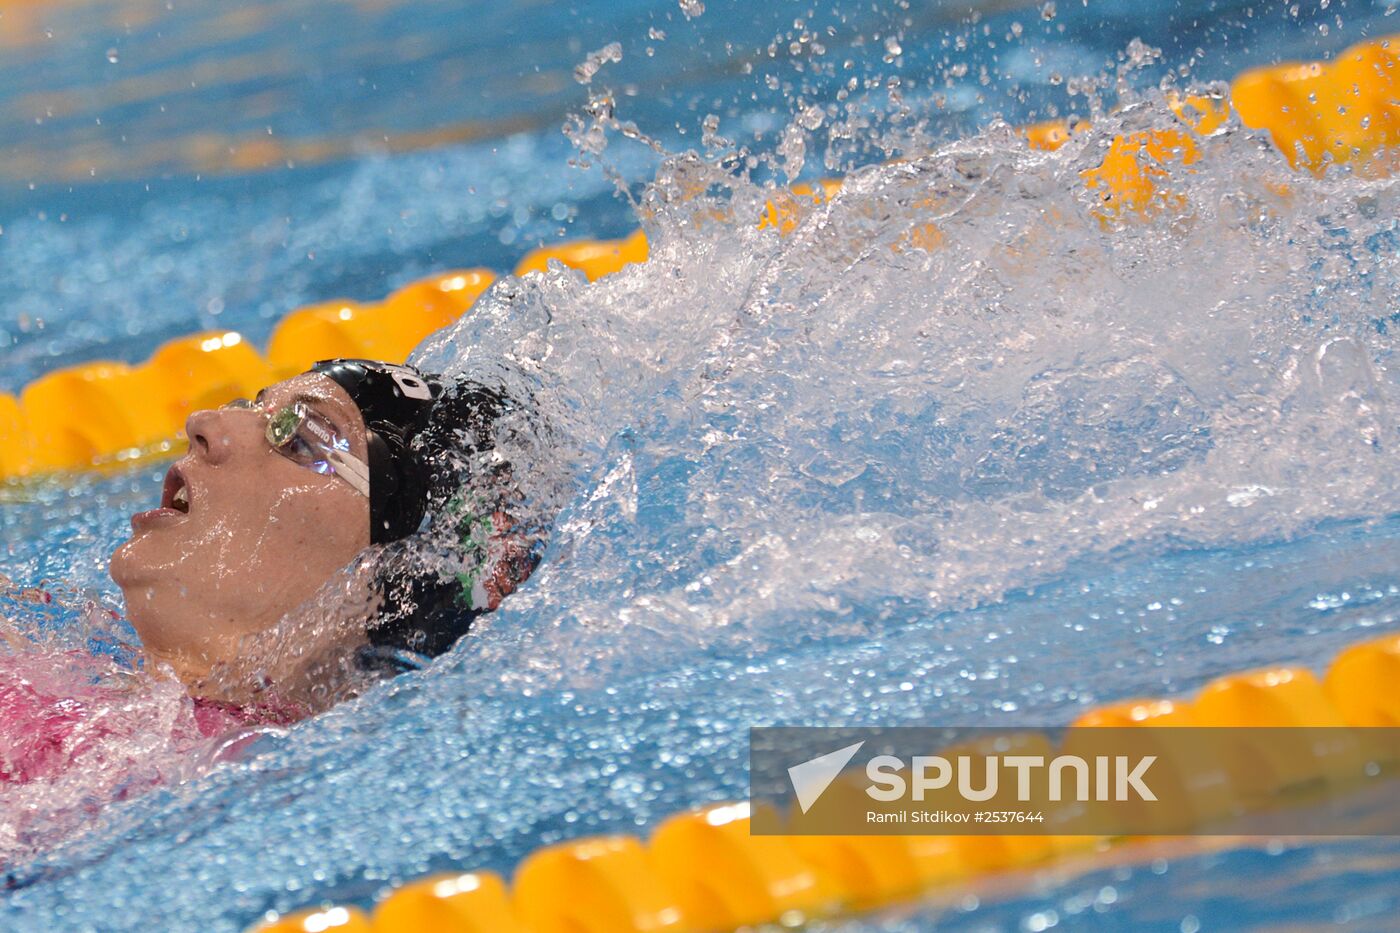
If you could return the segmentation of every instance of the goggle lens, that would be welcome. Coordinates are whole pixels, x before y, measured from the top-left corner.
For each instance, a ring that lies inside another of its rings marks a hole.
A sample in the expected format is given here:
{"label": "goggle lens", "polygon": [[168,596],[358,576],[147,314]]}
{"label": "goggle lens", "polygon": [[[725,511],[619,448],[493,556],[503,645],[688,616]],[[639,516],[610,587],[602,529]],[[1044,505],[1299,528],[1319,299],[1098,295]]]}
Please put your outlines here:
{"label": "goggle lens", "polygon": [[[337,475],[367,496],[367,472],[362,462],[349,453],[349,441],[337,434],[333,425],[303,404],[298,402],[264,414],[266,421],[264,436],[270,447],[291,461],[323,475]],[[227,409],[263,411],[262,405],[240,397],[222,406]]]}
{"label": "goggle lens", "polygon": [[273,448],[281,450],[296,438],[306,419],[305,410],[299,405],[289,405],[271,414],[268,419],[265,434],[267,441]]}

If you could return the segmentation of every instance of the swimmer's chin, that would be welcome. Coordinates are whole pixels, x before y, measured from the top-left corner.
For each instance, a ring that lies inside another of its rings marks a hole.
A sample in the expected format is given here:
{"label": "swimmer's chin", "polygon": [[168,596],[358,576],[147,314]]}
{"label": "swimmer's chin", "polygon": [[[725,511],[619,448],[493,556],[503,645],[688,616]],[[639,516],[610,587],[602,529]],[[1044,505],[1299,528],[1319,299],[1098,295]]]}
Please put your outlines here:
{"label": "swimmer's chin", "polygon": [[118,587],[125,589],[131,579],[129,569],[127,552],[132,542],[128,540],[119,545],[109,558],[109,574]]}
{"label": "swimmer's chin", "polygon": [[126,594],[130,603],[129,588],[153,582],[154,575],[135,552],[140,536],[139,531],[122,544],[114,551],[109,560],[109,573],[112,579]]}

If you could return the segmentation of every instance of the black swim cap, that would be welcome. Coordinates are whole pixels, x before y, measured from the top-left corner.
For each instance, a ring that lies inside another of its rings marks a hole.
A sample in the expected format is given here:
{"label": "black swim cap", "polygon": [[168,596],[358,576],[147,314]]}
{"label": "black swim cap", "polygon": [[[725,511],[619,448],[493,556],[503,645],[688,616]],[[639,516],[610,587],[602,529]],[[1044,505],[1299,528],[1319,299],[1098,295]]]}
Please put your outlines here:
{"label": "black swim cap", "polygon": [[442,382],[408,365],[361,359],[335,359],[316,363],[309,372],[325,375],[342,387],[360,410],[367,430],[370,489],[370,541],[376,544],[398,540],[418,531],[425,513],[428,495],[428,478],[424,464],[412,446],[413,437],[424,428],[436,401],[443,393]]}
{"label": "black swim cap", "polygon": [[[431,512],[437,539],[467,561],[467,572],[446,576],[429,568],[403,565],[411,546],[385,565],[378,620],[368,630],[369,644],[358,653],[362,668],[397,674],[449,649],[489,607],[482,604],[475,583],[486,559],[477,530],[508,504],[510,465],[494,454],[494,425],[513,406],[501,392],[472,381],[425,374],[411,366],[360,359],[336,359],[316,363],[309,372],[325,375],[343,388],[359,408],[368,431],[369,451],[371,544],[398,542],[425,528],[424,516]],[[512,582],[522,582],[534,568],[537,555],[518,553],[506,565]]]}

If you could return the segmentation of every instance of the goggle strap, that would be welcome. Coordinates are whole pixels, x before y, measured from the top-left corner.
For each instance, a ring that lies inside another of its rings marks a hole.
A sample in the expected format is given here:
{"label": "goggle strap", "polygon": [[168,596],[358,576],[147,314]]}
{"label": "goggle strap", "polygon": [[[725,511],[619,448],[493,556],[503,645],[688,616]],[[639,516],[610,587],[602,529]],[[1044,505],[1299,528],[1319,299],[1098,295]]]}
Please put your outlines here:
{"label": "goggle strap", "polygon": [[368,469],[362,460],[353,456],[334,449],[326,449],[327,459],[334,466],[336,474],[343,478],[359,492],[368,498],[370,486]]}

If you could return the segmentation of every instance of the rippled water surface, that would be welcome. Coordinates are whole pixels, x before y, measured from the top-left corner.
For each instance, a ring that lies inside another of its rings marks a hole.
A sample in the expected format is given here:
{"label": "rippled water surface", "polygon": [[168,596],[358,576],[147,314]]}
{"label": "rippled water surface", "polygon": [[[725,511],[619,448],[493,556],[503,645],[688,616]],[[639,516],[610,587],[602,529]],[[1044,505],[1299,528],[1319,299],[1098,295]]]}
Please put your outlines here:
{"label": "rippled water surface", "polygon": [[[522,486],[553,536],[537,575],[446,658],[248,749],[240,762],[99,809],[86,831],[37,824],[27,845],[10,844],[6,929],[239,929],[264,913],[328,899],[368,903],[385,884],[449,865],[508,870],[540,844],[605,831],[643,832],[674,810],[746,794],[747,729],[764,724],[1060,724],[1093,702],[1184,693],[1223,672],[1276,661],[1322,666],[1341,646],[1400,626],[1400,399],[1394,317],[1400,310],[1400,189],[1392,181],[1294,174],[1263,138],[1233,124],[1204,139],[1189,170],[1173,162],[1149,216],[1112,217],[1082,179],[1118,132],[1177,127],[1158,82],[1206,82],[1285,55],[1322,56],[1397,25],[1387,5],[1085,4],[790,9],[714,4],[694,19],[672,4],[499,8],[345,3],[178,7],[94,2],[4,14],[6,160],[0,207],[0,325],[8,390],[59,364],[100,355],[139,360],[164,337],[205,326],[238,327],[259,341],[288,307],[340,295],[370,298],[435,267],[509,264],[538,241],[647,228],[653,259],[591,285],[564,269],[499,282],[464,320],[418,349],[422,365],[500,379],[534,402],[550,433],[521,439]],[[1379,930],[1398,905],[1400,847],[1375,840],[1231,850],[1159,849],[1085,874],[1049,869],[844,924],[845,929],[1205,929],[1337,922]],[[94,641],[121,659],[122,633],[92,619],[120,606],[104,566],[131,510],[158,494],[158,467],[5,491],[3,573],[22,584],[60,584],[60,600],[41,611],[12,597],[6,613],[65,645]],[[1083,78],[1102,74],[1103,100],[1121,105],[1054,154],[1027,150],[1006,124],[1095,107]],[[786,237],[753,224],[778,182],[839,172],[847,183],[827,205],[790,205],[799,223]],[[623,54],[579,85],[573,67],[615,39]]]}

